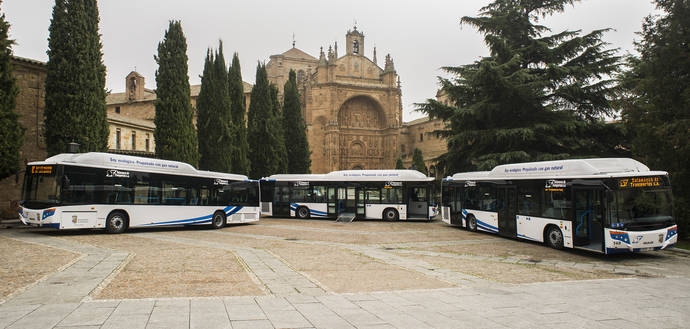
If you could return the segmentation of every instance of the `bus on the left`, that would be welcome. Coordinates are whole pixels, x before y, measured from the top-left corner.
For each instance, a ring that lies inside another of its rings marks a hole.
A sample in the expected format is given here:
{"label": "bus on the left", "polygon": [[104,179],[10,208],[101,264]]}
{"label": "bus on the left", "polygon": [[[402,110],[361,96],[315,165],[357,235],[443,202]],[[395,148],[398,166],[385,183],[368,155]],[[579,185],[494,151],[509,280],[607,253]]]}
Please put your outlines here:
{"label": "bus on the left", "polygon": [[41,162],[31,162],[27,166],[21,194],[19,217],[25,225],[63,229],[102,228],[111,233],[121,233],[131,227],[149,227],[179,225],[208,225],[214,228],[221,228],[228,224],[258,221],[260,216],[258,181],[249,180],[247,176],[197,170],[187,163],[107,153],[90,153],[74,154],[58,154]]}

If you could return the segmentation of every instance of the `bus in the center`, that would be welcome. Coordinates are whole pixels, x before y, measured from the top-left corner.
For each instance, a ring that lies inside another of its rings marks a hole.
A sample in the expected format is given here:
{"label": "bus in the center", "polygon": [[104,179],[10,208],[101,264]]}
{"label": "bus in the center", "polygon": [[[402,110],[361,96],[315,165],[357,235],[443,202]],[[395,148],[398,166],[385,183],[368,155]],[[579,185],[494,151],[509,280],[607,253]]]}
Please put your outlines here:
{"label": "bus in the center", "polygon": [[261,179],[261,199],[262,215],[278,217],[317,218],[337,218],[342,215],[357,219],[414,220],[428,220],[436,216],[436,209],[431,200],[433,189],[433,179],[415,170],[347,170],[331,172],[326,174],[278,174]]}

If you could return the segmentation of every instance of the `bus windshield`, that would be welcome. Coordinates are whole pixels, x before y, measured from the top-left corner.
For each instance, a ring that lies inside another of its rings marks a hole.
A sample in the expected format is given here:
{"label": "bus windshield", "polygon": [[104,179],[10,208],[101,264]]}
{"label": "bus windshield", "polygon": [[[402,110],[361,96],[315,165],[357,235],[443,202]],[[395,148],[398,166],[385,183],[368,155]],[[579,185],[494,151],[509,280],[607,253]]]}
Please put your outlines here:
{"label": "bus windshield", "polygon": [[647,189],[645,188],[618,190],[617,195],[618,223],[624,223],[626,227],[631,226],[636,226],[655,225],[672,221],[672,196],[670,188]]}
{"label": "bus windshield", "polygon": [[59,201],[59,191],[56,176],[55,167],[51,166],[29,166],[26,172],[25,181],[22,194],[24,207],[32,209],[39,209],[48,208],[57,205]]}

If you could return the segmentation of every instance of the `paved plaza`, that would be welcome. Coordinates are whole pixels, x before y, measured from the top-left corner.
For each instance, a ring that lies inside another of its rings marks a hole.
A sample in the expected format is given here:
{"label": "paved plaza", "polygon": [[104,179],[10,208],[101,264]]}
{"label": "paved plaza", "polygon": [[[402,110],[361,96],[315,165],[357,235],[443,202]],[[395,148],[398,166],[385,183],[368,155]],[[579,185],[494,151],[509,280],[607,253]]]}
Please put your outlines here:
{"label": "paved plaza", "polygon": [[[13,269],[3,265],[0,279],[11,287],[0,296],[0,328],[434,328],[690,328],[690,255],[674,251],[608,257],[575,251],[555,251],[534,243],[516,241],[450,227],[438,222],[426,223],[356,222],[344,225],[322,220],[263,219],[257,224],[230,226],[218,231],[194,228],[135,230],[118,236],[95,231],[57,231],[20,228],[0,229],[0,241],[49,254],[57,263],[41,270],[42,276],[30,276],[41,264],[19,270],[26,274],[12,275]],[[11,257],[21,257],[21,250]]]}

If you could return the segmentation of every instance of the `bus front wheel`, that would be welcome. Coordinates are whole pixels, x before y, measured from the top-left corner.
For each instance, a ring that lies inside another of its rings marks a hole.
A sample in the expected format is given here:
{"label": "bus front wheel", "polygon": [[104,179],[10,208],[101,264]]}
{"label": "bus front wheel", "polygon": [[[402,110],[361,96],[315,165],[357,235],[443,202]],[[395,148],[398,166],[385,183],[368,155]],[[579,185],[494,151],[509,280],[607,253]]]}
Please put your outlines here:
{"label": "bus front wheel", "polygon": [[127,225],[127,218],[126,214],[120,211],[113,211],[108,215],[106,222],[106,229],[108,233],[115,234],[123,233],[126,229]]}
{"label": "bus front wheel", "polygon": [[297,209],[297,217],[301,219],[305,219],[309,218],[309,209],[305,207],[302,206]]}
{"label": "bus front wheel", "polygon": [[467,229],[473,232],[476,232],[477,230],[477,223],[476,219],[473,215],[469,215],[468,217],[467,215],[466,221]]}
{"label": "bus front wheel", "polygon": [[556,249],[563,249],[563,241],[564,241],[562,232],[561,231],[558,227],[554,226],[549,226],[546,231],[545,239],[548,246],[549,246]]}
{"label": "bus front wheel", "polygon": [[216,211],[213,216],[211,224],[213,229],[220,229],[224,227],[226,223],[226,214],[220,211]]}
{"label": "bus front wheel", "polygon": [[395,209],[389,208],[387,209],[385,209],[383,213],[383,217],[385,220],[392,221],[396,221],[398,218],[398,213]]}

